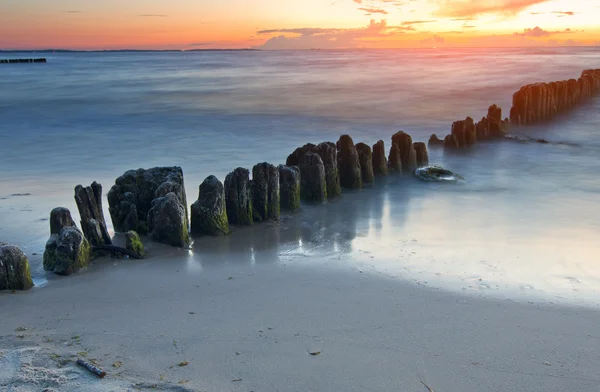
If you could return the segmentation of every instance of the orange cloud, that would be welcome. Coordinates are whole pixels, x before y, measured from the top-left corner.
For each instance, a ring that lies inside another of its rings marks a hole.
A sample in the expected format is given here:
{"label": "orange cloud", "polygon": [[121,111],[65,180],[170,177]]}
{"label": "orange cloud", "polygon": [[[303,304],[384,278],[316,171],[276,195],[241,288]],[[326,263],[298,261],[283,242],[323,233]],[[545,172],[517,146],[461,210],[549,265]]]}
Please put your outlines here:
{"label": "orange cloud", "polygon": [[547,31],[537,26],[532,29],[530,28],[525,29],[522,33],[515,33],[513,34],[517,36],[536,37],[546,37],[552,35],[569,33],[573,33],[574,32],[570,29],[566,29],[562,31]]}
{"label": "orange cloud", "polygon": [[357,8],[370,14],[377,13],[383,14],[387,14],[388,12],[384,10],[375,8],[370,8],[360,7],[362,8]]}
{"label": "orange cloud", "polygon": [[[282,34],[271,38],[258,48],[267,49],[311,49],[315,48],[324,49],[333,49],[362,47],[365,40],[372,40],[396,37],[406,31],[414,29],[409,26],[388,26],[386,20],[384,19],[379,22],[371,20],[369,25],[363,28],[349,29],[327,28],[305,28],[283,29],[275,29],[261,30],[257,32],[258,35],[277,34]],[[295,36],[288,36],[292,34]]]}
{"label": "orange cloud", "polygon": [[458,18],[468,18],[485,14],[492,14],[513,15],[533,5],[544,3],[550,0],[479,0],[475,1],[459,0],[444,0],[438,9],[436,14],[443,17]]}

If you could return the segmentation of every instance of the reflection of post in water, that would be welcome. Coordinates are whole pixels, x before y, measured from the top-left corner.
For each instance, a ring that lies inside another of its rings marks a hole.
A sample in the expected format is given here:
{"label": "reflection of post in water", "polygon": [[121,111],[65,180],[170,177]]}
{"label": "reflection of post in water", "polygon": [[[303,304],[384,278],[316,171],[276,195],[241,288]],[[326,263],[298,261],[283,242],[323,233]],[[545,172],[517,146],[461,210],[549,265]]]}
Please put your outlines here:
{"label": "reflection of post in water", "polygon": [[282,227],[282,221],[269,221],[267,224],[253,227],[251,238],[251,249],[254,253],[253,257],[256,264],[262,264],[271,263],[277,261],[280,248],[281,233]]}
{"label": "reflection of post in water", "polygon": [[364,195],[362,191],[347,192],[342,199],[335,203],[331,203],[328,207],[326,212],[323,212],[324,224],[324,231],[323,235],[326,245],[329,250],[339,252],[344,254],[352,252],[352,241],[356,238],[357,230],[357,222],[360,218],[360,212],[365,207],[361,205],[363,201]]}
{"label": "reflection of post in water", "polygon": [[208,237],[208,236],[197,238],[192,245],[194,256],[204,267],[218,266],[228,264],[249,264],[252,262],[251,257],[251,252],[252,242],[247,234],[254,229],[251,227],[241,227],[237,228],[232,226],[232,235],[217,237]]}
{"label": "reflection of post in water", "polygon": [[372,194],[367,199],[366,209],[369,213],[369,218],[370,234],[380,235],[382,230],[384,219],[389,220],[389,205],[387,184],[381,181],[375,189],[374,187]]}

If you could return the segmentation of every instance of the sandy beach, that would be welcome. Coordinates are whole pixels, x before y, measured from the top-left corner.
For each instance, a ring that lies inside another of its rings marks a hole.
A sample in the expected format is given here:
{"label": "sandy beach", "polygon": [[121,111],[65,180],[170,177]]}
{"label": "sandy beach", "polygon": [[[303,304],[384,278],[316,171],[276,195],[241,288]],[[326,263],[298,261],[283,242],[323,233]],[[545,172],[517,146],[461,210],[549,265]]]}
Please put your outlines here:
{"label": "sandy beach", "polygon": [[[269,259],[272,255],[258,251],[255,264],[230,257],[219,265],[204,264],[188,250],[154,249],[155,256],[143,261],[105,259],[87,272],[30,292],[0,294],[0,388],[4,391],[103,391],[156,390],[191,391],[410,391],[516,391],[590,391],[600,388],[597,370],[600,359],[600,314],[597,310],[478,298],[418,286],[347,266],[288,264]],[[76,357],[92,360],[109,373],[104,379],[96,379],[74,364]]]}
{"label": "sandy beach", "polygon": [[[368,147],[381,138],[389,149],[390,136],[401,126],[423,143],[434,132],[444,136],[459,115],[479,117],[494,101],[510,112],[510,96],[524,81],[570,77],[599,62],[597,52],[572,48],[554,52],[447,52],[355,52],[240,54],[84,54],[52,55],[47,74],[15,70],[3,85],[20,93],[0,101],[7,114],[0,137],[0,183],[9,185],[0,192],[0,240],[19,246],[28,257],[35,287],[27,292],[0,292],[0,392],[127,391],[418,391],[600,391],[600,275],[598,151],[599,99],[594,99],[553,122],[517,128],[510,139],[486,137],[470,149],[431,148],[427,159],[466,178],[455,184],[423,182],[410,173],[381,177],[359,190],[344,190],[341,197],[303,203],[298,211],[259,220],[232,221],[233,233],[220,238],[192,235],[193,245],[187,249],[188,218],[180,219],[178,242],[165,242],[166,236],[152,237],[170,247],[143,238],[148,257],[143,260],[100,258],[91,267],[64,278],[51,262],[45,270],[41,259],[49,236],[49,212],[58,206],[71,209],[74,225],[83,226],[73,196],[74,185],[100,181],[107,235],[129,230],[108,213],[107,192],[126,169],[181,165],[181,211],[197,200],[199,184],[211,174],[222,180],[237,166],[251,168],[258,162],[282,163],[296,147],[349,134]],[[108,374],[101,380],[75,364],[78,357],[101,368]],[[137,218],[147,222],[154,215],[144,210]],[[365,63],[373,67],[372,77],[364,78]],[[115,244],[124,245],[123,234],[116,234]],[[136,64],[154,64],[142,72]],[[225,84],[236,88],[217,93]],[[281,99],[293,90],[295,99]]]}

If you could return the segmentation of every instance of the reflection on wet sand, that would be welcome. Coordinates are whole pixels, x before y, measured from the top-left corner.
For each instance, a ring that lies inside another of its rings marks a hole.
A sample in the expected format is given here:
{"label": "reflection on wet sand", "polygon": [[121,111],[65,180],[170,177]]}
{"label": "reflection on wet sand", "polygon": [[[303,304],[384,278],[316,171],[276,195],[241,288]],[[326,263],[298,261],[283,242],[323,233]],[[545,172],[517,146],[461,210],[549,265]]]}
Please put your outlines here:
{"label": "reflection on wet sand", "polygon": [[[248,227],[236,227],[231,235],[217,238],[203,237],[196,239],[192,247],[194,256],[204,267],[219,266],[230,263],[250,264],[277,261],[288,261],[310,256],[317,256],[312,262],[321,262],[330,258],[351,257],[356,250],[354,243],[357,237],[366,238],[386,236],[392,235],[393,228],[401,225],[406,216],[404,208],[412,194],[404,190],[403,183],[416,181],[409,177],[390,177],[378,179],[376,186],[346,193],[341,197],[335,198],[322,205],[303,205],[300,211],[292,214],[282,215],[281,221],[258,224]],[[392,225],[392,207],[389,201],[393,198],[397,201],[394,205],[394,216]]]}

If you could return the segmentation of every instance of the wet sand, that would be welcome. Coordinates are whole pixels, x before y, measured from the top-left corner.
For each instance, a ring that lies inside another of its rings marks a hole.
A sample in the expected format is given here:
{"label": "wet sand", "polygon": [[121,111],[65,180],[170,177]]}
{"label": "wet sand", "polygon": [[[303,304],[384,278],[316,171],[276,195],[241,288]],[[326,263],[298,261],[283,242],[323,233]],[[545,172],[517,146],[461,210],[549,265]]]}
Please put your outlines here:
{"label": "wet sand", "polygon": [[[600,314],[597,310],[478,298],[423,287],[383,276],[375,271],[321,262],[317,256],[310,265],[273,260],[273,252],[257,249],[250,263],[234,254],[225,255],[215,264],[207,255],[201,260],[192,251],[151,246],[153,257],[142,261],[105,259],[87,271],[26,293],[0,293],[0,389],[12,385],[10,391],[42,390],[44,386],[51,391],[92,390],[151,390],[156,386],[167,391],[428,391],[424,383],[435,391],[580,391],[600,389],[597,370],[600,363]],[[73,364],[77,355],[97,362],[109,375],[98,380]]]}

